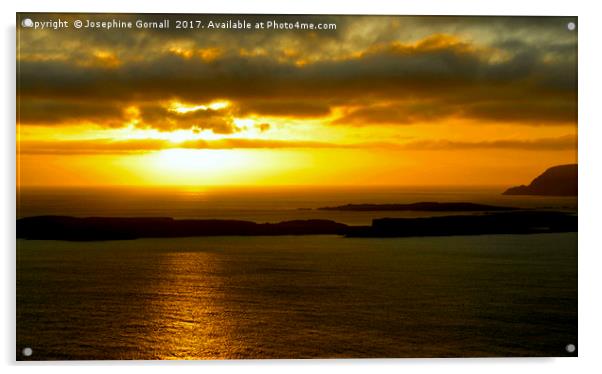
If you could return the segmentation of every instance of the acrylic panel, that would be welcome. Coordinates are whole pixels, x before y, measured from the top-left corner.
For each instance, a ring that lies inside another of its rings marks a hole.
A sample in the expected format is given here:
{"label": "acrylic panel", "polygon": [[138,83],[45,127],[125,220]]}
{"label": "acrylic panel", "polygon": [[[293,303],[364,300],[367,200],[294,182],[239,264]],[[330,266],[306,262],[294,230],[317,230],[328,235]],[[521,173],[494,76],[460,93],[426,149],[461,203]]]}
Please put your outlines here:
{"label": "acrylic panel", "polygon": [[97,360],[502,357],[577,356],[577,17],[420,16],[196,14],[17,13],[17,137],[16,360]]}

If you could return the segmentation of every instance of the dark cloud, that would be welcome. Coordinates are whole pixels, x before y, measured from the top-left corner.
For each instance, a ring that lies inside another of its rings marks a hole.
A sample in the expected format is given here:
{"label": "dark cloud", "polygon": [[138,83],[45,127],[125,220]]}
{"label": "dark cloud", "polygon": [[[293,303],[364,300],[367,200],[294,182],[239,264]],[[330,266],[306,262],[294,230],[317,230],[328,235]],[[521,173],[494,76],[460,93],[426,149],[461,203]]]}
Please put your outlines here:
{"label": "dark cloud", "polygon": [[116,127],[123,126],[127,119],[125,108],[119,103],[102,101],[78,100],[62,101],[50,98],[46,99],[37,99],[19,100],[17,110],[18,121],[24,124],[43,125],[54,125],[64,123],[90,123]]}
{"label": "dark cloud", "polygon": [[299,117],[304,118],[319,117],[328,116],[332,110],[328,104],[321,102],[314,102],[301,99],[297,100],[282,101],[278,99],[273,100],[245,100],[241,102],[241,106],[237,113],[242,116],[253,115],[260,115],[280,117]]}
{"label": "dark cloud", "polygon": [[234,138],[215,140],[191,140],[179,142],[174,142],[158,139],[138,139],[117,141],[109,139],[75,140],[57,141],[21,141],[19,151],[23,154],[109,154],[140,153],[170,149],[270,149],[297,148],[368,149],[372,148],[396,150],[486,150],[503,149],[539,151],[544,150],[551,151],[574,150],[577,145],[577,139],[573,134],[554,138],[543,138],[527,140],[516,139],[512,140],[504,139],[499,140],[481,141],[422,140],[403,143],[388,143],[378,142],[343,144],[313,141],[294,141]]}
{"label": "dark cloud", "polygon": [[529,100],[508,98],[495,100],[487,97],[477,97],[467,102],[455,100],[448,100],[444,98],[429,100],[422,102],[397,102],[364,106],[349,111],[330,123],[337,125],[345,125],[362,126],[375,124],[410,125],[416,123],[436,122],[448,118],[461,118],[482,121],[489,121],[497,123],[539,125],[564,125],[577,123],[577,101],[559,98],[533,98]]}
{"label": "dark cloud", "polygon": [[485,101],[467,105],[463,107],[463,113],[466,117],[490,120],[504,122],[519,122],[533,124],[577,124],[577,104],[576,96],[574,100],[545,100],[538,99],[528,100],[519,100],[495,101],[489,102]]}
{"label": "dark cloud", "polygon": [[120,141],[116,141],[109,139],[92,139],[90,140],[76,140],[54,141],[21,141],[19,145],[20,147],[19,154],[36,154],[61,155],[76,154],[85,155],[108,154],[141,153],[160,150],[171,146],[168,141],[157,139],[133,139]]}
{"label": "dark cloud", "polygon": [[228,134],[233,133],[239,130],[233,122],[233,117],[228,108],[221,109],[217,110],[208,108],[192,110],[185,112],[179,112],[168,107],[157,105],[144,105],[140,107],[140,117],[141,121],[136,126],[140,128],[153,128],[162,131],[171,131],[181,129],[210,130],[217,134]]}
{"label": "dark cloud", "polygon": [[[567,33],[560,18],[443,18],[341,17],[314,17],[313,20],[330,19],[340,23],[342,27],[337,33],[238,33],[231,31],[219,33],[166,34],[162,37],[152,32],[127,32],[122,41],[100,31],[96,37],[84,32],[83,38],[106,38],[104,42],[93,40],[114,51],[119,64],[85,63],[87,57],[76,54],[66,59],[27,58],[31,51],[21,48],[18,95],[22,110],[20,119],[23,124],[60,122],[66,120],[114,123],[121,118],[114,105],[141,105],[142,126],[166,130],[186,128],[210,129],[218,133],[234,133],[233,116],[256,115],[283,117],[325,117],[337,107],[348,107],[343,116],[333,121],[338,125],[407,124],[458,116],[476,120],[534,124],[576,124],[576,38]],[[201,104],[224,98],[233,103],[229,111],[202,111],[181,115],[170,112],[160,104],[172,99]],[[192,42],[188,47],[197,52],[189,59],[165,50],[165,41]],[[430,27],[430,33],[418,40],[398,40],[409,26],[416,27],[415,33],[420,36]],[[198,57],[198,49],[218,47],[224,52],[209,60]],[[451,35],[478,31],[484,37],[482,42]],[[264,54],[240,54],[243,48],[265,48]],[[367,27],[377,35],[366,41],[359,31]],[[291,59],[282,59],[284,47],[291,49]],[[83,99],[93,103],[90,107],[76,108]],[[322,50],[321,41],[339,54]],[[94,110],[104,105],[108,109],[100,114]],[[541,32],[535,37],[528,34],[528,30]],[[40,40],[31,40],[27,46],[35,45]],[[354,42],[363,48],[353,51]],[[257,19],[265,19],[271,16],[252,16]]]}
{"label": "dark cloud", "polygon": [[479,141],[472,142],[468,141],[433,140],[415,141],[404,144],[402,148],[410,150],[460,150],[499,149],[530,150],[536,151],[545,150],[549,151],[570,150],[575,150],[577,147],[577,137],[572,135],[551,138],[543,138],[528,140],[501,140]]}
{"label": "dark cloud", "polygon": [[272,126],[268,123],[259,123],[261,124],[257,124],[254,126],[262,132],[268,131],[271,127]]}
{"label": "dark cloud", "polygon": [[395,103],[368,105],[352,110],[336,120],[332,121],[333,124],[339,124],[359,126],[375,124],[409,124],[426,121],[437,120],[459,114],[461,109],[456,106],[450,105],[444,105],[431,101],[426,102],[412,103],[401,102]]}
{"label": "dark cloud", "polygon": [[166,140],[156,139],[115,140],[109,139],[94,139],[89,140],[43,141],[21,141],[20,146],[20,154],[88,154],[92,155],[99,154],[109,154],[142,153],[167,149],[266,149],[289,148],[343,148],[354,147],[323,142],[307,141],[294,141],[250,139],[192,140],[174,143]]}

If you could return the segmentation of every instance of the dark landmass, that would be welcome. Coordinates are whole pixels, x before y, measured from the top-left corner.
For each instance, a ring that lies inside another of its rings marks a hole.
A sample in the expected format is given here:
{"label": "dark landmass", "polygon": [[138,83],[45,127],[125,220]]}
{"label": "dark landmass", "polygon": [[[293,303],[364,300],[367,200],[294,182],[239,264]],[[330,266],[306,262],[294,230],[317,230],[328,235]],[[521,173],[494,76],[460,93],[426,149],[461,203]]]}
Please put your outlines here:
{"label": "dark landmass", "polygon": [[417,202],[419,203],[403,204],[350,204],[332,207],[322,207],[317,210],[343,211],[439,211],[450,212],[481,211],[506,211],[517,210],[520,208],[470,203],[464,202],[446,202],[442,203],[438,202]]}
{"label": "dark landmass", "polygon": [[115,217],[96,217],[80,218],[65,216],[36,216],[17,220],[17,238],[35,239],[85,241],[154,238],[184,237],[193,236],[263,236],[294,235],[344,234],[348,226],[328,220],[298,220],[275,223],[265,223],[259,224],[254,222],[238,220],[176,220],[166,217],[119,218]]}
{"label": "dark landmass", "polygon": [[328,220],[299,220],[276,223],[258,223],[236,220],[177,220],[159,217],[125,218],[97,217],[81,218],[65,216],[41,216],[22,218],[16,221],[17,238],[44,240],[93,241],[134,239],[141,238],[164,238],[206,236],[267,236],[290,235],[343,235],[349,237],[391,237],[508,234],[518,234],[564,232],[577,231],[577,216],[560,212],[520,211],[491,213],[479,215],[469,215],[417,218],[383,218],[373,220],[372,226],[350,226]]}
{"label": "dark landmass", "polygon": [[351,237],[398,237],[431,236],[475,235],[498,234],[518,234],[576,232],[578,225],[578,219],[576,215],[559,212],[525,211],[521,212],[496,213],[477,215],[465,215],[419,218],[388,218],[374,219],[371,227],[349,227],[346,236]]}
{"label": "dark landmass", "polygon": [[569,164],[565,165],[555,166],[548,169],[542,174],[537,177],[527,186],[523,185],[507,189],[503,194],[506,195],[530,195],[553,196],[578,196],[578,164]]}

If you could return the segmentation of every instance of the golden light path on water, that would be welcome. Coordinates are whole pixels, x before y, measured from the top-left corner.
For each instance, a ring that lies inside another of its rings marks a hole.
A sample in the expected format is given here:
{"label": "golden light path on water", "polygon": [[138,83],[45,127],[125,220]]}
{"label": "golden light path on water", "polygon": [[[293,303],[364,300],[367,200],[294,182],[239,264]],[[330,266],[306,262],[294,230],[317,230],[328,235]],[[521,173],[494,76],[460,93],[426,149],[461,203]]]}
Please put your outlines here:
{"label": "golden light path on water", "polygon": [[32,347],[34,354],[30,359],[210,359],[285,358],[513,356],[566,356],[565,345],[576,341],[576,233],[559,234],[387,239],[350,239],[333,236],[233,237],[148,239],[103,242],[19,241],[17,256],[17,348]]}
{"label": "golden light path on water", "polygon": [[151,329],[148,333],[149,344],[145,347],[157,359],[188,359],[232,357],[231,347],[233,343],[232,334],[232,321],[226,317],[223,301],[225,287],[222,282],[223,278],[216,275],[219,271],[220,263],[216,255],[210,252],[190,251],[166,252],[162,254],[159,267],[160,273],[154,286],[158,299],[149,306],[149,325]]}

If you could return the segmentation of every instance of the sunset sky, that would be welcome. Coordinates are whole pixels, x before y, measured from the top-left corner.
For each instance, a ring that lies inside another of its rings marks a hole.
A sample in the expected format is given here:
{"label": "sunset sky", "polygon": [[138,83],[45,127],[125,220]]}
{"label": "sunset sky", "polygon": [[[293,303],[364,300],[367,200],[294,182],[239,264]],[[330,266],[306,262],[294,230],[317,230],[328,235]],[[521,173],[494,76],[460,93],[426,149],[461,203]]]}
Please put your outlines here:
{"label": "sunset sky", "polygon": [[[526,183],[549,166],[577,162],[577,32],[566,29],[572,18],[313,16],[229,16],[194,16],[203,20],[279,20],[337,23],[337,31],[211,30],[124,30],[39,30],[18,28],[17,64],[18,178],[20,186],[145,185],[509,185]],[[164,15],[22,15],[35,19],[164,19]]]}

